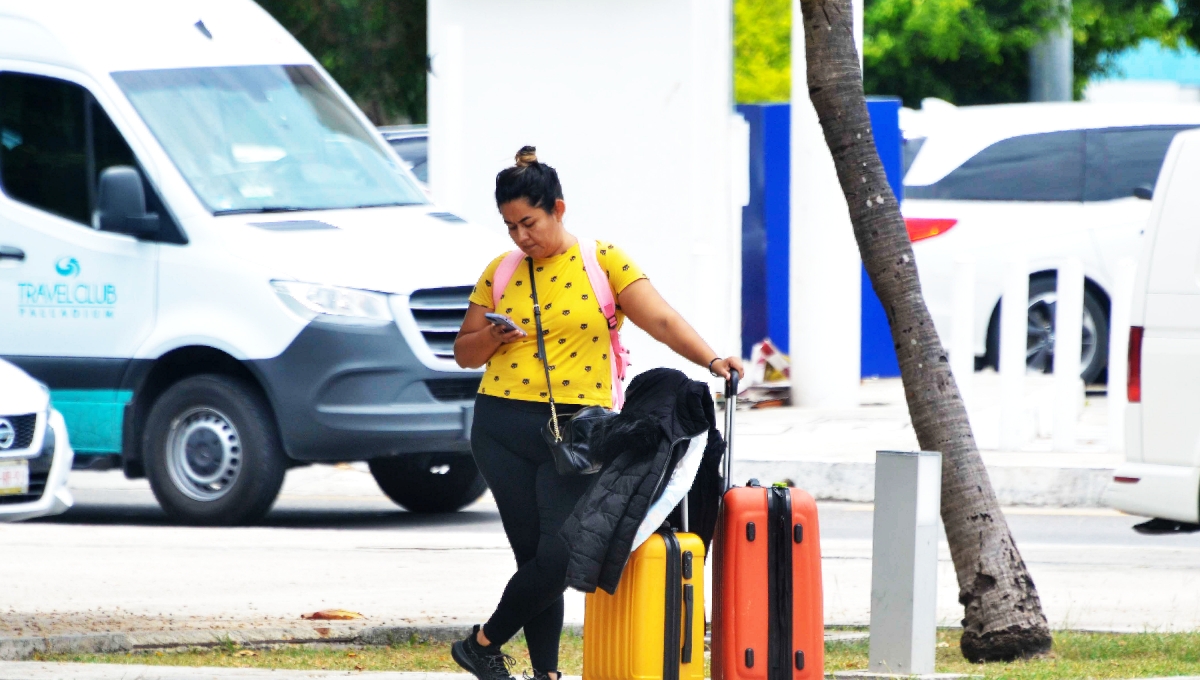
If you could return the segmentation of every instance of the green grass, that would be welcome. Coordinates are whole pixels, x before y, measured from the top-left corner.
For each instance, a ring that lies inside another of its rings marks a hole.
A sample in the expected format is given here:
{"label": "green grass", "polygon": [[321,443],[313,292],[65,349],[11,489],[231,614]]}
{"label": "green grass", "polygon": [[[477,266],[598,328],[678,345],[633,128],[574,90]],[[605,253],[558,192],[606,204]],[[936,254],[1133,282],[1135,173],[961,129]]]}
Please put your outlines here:
{"label": "green grass", "polygon": [[[1009,663],[971,664],[963,659],[958,647],[959,630],[938,631],[937,670],[1013,680],[1046,680],[1096,678],[1130,678],[1200,674],[1200,633],[1162,633],[1118,634],[1057,631],[1053,651],[1045,657]],[[413,641],[385,647],[295,646],[284,645],[269,649],[244,649],[232,643],[213,648],[196,648],[185,651],[167,651],[114,654],[56,654],[36,657],[48,661],[319,670],[459,671],[449,655],[449,644]],[[864,642],[827,644],[826,671],[865,669],[869,646]],[[562,641],[561,668],[565,674],[579,675],[582,667],[582,638],[567,632]],[[518,660],[517,677],[529,664],[523,638],[517,638],[505,650]]]}

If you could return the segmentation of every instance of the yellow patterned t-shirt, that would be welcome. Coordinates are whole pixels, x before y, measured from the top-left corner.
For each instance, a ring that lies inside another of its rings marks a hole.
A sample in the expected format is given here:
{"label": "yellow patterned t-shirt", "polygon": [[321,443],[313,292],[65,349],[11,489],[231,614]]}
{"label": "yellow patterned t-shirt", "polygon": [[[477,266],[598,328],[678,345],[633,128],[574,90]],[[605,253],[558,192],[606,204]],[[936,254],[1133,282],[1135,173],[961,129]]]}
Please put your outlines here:
{"label": "yellow patterned t-shirt", "polygon": [[[559,403],[611,406],[610,338],[607,324],[583,267],[580,245],[576,244],[562,255],[534,261],[537,291],[555,401]],[[479,394],[529,401],[548,401],[545,373],[538,354],[528,264],[523,259],[503,292],[497,312],[508,316],[528,334],[525,338],[501,346],[487,363]],[[605,241],[594,244],[598,262],[606,274],[614,296],[645,275],[620,249]],[[470,302],[492,310],[492,281],[504,254],[494,259],[483,272],[470,297]],[[618,324],[623,323],[624,316],[617,305]]]}

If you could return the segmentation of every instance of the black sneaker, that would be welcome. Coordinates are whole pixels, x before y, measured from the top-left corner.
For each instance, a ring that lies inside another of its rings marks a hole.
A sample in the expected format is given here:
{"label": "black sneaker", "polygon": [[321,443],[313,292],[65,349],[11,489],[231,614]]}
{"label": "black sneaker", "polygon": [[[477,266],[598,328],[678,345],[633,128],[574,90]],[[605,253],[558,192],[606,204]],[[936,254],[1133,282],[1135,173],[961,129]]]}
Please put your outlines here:
{"label": "black sneaker", "polygon": [[481,626],[475,625],[466,639],[453,643],[451,650],[452,658],[463,668],[480,680],[514,680],[509,672],[509,667],[515,664],[515,660],[502,652],[495,646],[482,646],[477,641],[477,635]]}
{"label": "black sneaker", "polygon": [[[527,671],[523,672],[523,680],[551,680],[548,672],[533,670],[532,675]],[[561,679],[561,673],[556,673]]]}

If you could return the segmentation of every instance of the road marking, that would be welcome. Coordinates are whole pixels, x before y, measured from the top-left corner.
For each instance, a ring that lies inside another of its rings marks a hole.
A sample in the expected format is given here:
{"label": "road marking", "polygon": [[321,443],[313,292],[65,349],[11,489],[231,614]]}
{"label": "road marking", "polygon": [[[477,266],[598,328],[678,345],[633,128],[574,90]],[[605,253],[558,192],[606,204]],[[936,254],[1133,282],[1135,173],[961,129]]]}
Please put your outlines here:
{"label": "road marking", "polygon": [[[1122,517],[1131,517],[1133,516],[1111,508],[1083,507],[1060,508],[1052,507],[1018,506],[1002,507],[1002,512],[1007,515],[1071,516]],[[819,501],[817,507],[828,510],[854,512],[874,512],[874,505],[870,503],[859,503],[840,501]]]}

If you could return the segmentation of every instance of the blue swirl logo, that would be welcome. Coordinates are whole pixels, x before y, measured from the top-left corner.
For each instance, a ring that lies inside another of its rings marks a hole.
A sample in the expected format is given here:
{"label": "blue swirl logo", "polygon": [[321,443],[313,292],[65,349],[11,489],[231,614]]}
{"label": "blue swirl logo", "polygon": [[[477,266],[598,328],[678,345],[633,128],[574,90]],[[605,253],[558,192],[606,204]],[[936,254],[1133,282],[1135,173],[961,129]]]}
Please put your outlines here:
{"label": "blue swirl logo", "polygon": [[55,268],[58,274],[64,276],[77,277],[80,273],[81,268],[79,262],[74,257],[62,257],[55,264]]}

